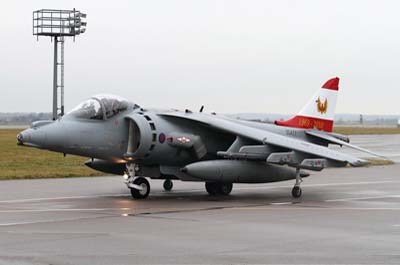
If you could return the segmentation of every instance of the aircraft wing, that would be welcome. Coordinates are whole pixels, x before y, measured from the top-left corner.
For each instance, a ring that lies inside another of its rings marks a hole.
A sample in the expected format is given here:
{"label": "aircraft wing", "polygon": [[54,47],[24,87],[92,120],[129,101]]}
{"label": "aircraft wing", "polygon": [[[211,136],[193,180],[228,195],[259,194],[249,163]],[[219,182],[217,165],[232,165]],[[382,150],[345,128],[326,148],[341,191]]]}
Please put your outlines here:
{"label": "aircraft wing", "polygon": [[211,115],[196,113],[167,112],[159,115],[166,117],[173,117],[198,122],[211,127],[215,129],[227,132],[241,137],[250,139],[264,144],[288,149],[302,153],[311,155],[315,157],[322,158],[339,162],[349,163],[353,166],[359,166],[367,164],[367,161],[356,157],[332,150],[326,147],[289,137],[280,135],[270,132],[240,124],[232,120],[214,115]]}

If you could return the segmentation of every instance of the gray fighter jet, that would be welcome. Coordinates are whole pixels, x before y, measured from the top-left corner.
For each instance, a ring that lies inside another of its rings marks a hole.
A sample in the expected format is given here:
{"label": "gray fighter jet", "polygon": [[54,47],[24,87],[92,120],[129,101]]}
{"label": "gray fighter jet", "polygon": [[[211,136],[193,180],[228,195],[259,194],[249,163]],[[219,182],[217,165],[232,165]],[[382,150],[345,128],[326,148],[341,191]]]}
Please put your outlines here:
{"label": "gray fighter jet", "polygon": [[296,180],[291,195],[299,198],[302,193],[300,186],[303,178],[310,175],[303,170],[319,171],[326,167],[361,166],[368,161],[327,148],[329,144],[345,146],[372,153],[350,144],[347,136],[332,133],[334,111],[338,92],[339,78],[332,78],[325,83],[298,114],[291,119],[270,124],[234,119],[214,113],[205,114],[202,107],[199,112],[170,110],[147,109],[117,96],[101,95],[95,96],[80,104],[66,115],[55,121],[35,121],[30,128],[17,135],[18,144],[68,154],[72,154],[89,157],[86,165],[96,170],[108,173],[124,175],[125,182],[133,197],[139,199],[148,197],[150,190],[150,185],[146,177],[164,180],[164,189],[170,191],[173,185],[171,180],[176,179],[184,181],[205,181],[205,188],[210,195],[228,195],[232,190],[232,183],[264,183],[289,180]]}

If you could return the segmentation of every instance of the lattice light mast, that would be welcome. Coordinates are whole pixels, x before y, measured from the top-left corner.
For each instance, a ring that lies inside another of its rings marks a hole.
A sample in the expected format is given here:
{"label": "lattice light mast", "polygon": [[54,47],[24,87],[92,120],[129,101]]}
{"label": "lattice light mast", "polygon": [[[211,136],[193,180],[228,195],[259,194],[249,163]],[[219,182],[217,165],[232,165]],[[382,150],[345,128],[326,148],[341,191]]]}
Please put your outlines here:
{"label": "lattice light mast", "polygon": [[[87,23],[85,20],[87,15],[75,9],[71,10],[42,9],[33,12],[33,33],[39,40],[39,36],[49,36],[54,42],[53,88],[53,102],[52,117],[54,121],[60,116],[64,116],[64,43],[65,37],[73,37],[74,42],[76,36],[85,32]],[[58,97],[60,96],[60,106],[58,106]],[[60,89],[60,94],[57,94]],[[60,51],[60,57],[59,54],[59,49]]]}

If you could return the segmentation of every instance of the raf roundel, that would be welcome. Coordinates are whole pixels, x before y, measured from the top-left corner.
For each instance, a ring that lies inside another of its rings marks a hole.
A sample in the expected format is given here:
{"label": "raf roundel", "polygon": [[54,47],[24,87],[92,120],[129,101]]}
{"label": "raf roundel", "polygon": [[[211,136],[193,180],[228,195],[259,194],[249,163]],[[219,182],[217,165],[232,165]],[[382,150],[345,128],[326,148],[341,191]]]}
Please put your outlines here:
{"label": "raf roundel", "polygon": [[159,141],[160,143],[164,143],[166,139],[166,137],[164,133],[160,133],[159,136]]}

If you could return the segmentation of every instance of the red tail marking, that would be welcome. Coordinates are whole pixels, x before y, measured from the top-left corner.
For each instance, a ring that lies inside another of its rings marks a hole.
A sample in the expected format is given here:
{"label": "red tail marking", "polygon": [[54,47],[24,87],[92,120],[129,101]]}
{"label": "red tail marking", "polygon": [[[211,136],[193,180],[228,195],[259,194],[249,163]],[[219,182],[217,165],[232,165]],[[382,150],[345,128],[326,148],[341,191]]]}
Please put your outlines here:
{"label": "red tail marking", "polygon": [[275,124],[278,125],[282,126],[299,128],[308,129],[314,128],[320,130],[322,130],[328,132],[332,132],[333,126],[333,121],[329,120],[314,118],[302,116],[297,116],[285,121],[275,121]]}
{"label": "red tail marking", "polygon": [[338,91],[339,89],[338,84],[339,86],[339,79],[340,78],[336,77],[334,78],[333,78],[327,81],[322,87],[323,88],[327,89],[334,90]]}

